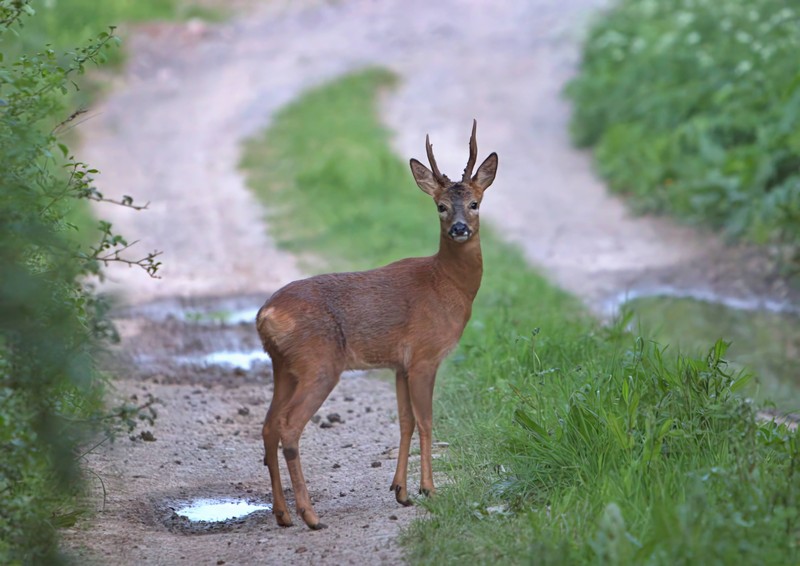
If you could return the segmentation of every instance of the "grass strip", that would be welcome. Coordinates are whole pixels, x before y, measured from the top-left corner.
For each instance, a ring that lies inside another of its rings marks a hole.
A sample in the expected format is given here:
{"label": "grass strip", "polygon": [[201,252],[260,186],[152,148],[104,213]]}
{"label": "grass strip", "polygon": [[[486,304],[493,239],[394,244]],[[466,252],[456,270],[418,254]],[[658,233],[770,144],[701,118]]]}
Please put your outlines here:
{"label": "grass strip", "polygon": [[[727,370],[725,342],[717,341],[704,356],[688,357],[628,332],[629,314],[610,327],[601,327],[576,300],[527,267],[521,255],[483,227],[485,275],[472,318],[459,347],[440,371],[437,390],[435,435],[451,444],[447,456],[436,463],[449,480],[435,499],[420,501],[431,513],[414,523],[404,537],[410,561],[423,564],[480,563],[730,563],[737,561],[766,564],[797,563],[800,442],[786,427],[756,421],[753,406],[736,394],[750,378]],[[312,90],[278,114],[269,130],[248,142],[243,162],[251,187],[268,206],[270,227],[277,241],[290,250],[326,258],[324,268],[366,269],[404,256],[433,254],[438,241],[436,214],[429,198],[416,189],[405,164],[392,153],[376,112],[377,95],[396,81],[386,70],[369,69]],[[491,188],[484,206],[491,206]]]}

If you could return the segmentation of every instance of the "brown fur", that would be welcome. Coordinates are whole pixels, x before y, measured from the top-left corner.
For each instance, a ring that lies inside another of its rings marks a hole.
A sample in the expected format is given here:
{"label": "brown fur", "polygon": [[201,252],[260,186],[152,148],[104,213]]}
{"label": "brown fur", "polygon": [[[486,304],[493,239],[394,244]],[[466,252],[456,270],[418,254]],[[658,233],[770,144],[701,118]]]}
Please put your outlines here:
{"label": "brown fur", "polygon": [[[481,284],[482,270],[478,209],[484,190],[493,182],[497,165],[497,154],[490,154],[473,177],[454,183],[438,172],[428,143],[434,173],[412,158],[411,170],[420,188],[432,196],[440,212],[440,245],[438,253],[429,257],[404,259],[370,271],[320,275],[291,283],[276,292],[260,310],[255,323],[265,349],[273,360],[275,385],[273,398],[264,425],[265,464],[269,467],[273,493],[273,511],[280,526],[292,525],[281,486],[277,457],[278,443],[282,444],[295,495],[298,512],[311,529],[323,526],[312,507],[300,466],[299,439],[304,427],[336,385],[344,369],[389,368],[395,370],[401,439],[396,473],[391,488],[400,504],[410,504],[406,486],[409,447],[415,425],[419,429],[421,456],[420,493],[431,494],[434,490],[431,466],[432,393],[438,365],[457,344],[470,317],[473,301]],[[474,166],[476,150],[474,124],[470,146],[470,161]]]}

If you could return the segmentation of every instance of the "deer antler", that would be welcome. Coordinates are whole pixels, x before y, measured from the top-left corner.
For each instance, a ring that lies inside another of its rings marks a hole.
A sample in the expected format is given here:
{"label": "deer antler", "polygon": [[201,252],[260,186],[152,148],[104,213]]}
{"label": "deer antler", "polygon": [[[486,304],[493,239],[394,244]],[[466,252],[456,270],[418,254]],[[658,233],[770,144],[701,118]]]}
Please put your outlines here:
{"label": "deer antler", "polygon": [[469,144],[470,148],[470,153],[467,165],[464,170],[462,179],[462,183],[470,180],[474,166],[476,162],[477,154],[476,129],[477,122],[474,118],[473,122],[473,126]]}
{"label": "deer antler", "polygon": [[429,162],[431,166],[434,177],[438,183],[445,186],[451,183],[450,179],[445,175],[440,172],[433,154],[432,146],[430,143],[428,134],[426,137],[426,150]]}

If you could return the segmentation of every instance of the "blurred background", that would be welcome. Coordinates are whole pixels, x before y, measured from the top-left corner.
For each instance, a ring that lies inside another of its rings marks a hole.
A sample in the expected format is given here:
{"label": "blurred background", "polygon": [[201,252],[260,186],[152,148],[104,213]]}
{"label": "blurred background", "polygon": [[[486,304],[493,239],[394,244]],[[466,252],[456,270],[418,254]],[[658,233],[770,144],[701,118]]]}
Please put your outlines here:
{"label": "blurred background", "polygon": [[[225,309],[256,309],[260,299],[296,277],[331,269],[363,269],[409,255],[434,253],[436,241],[430,204],[414,186],[404,161],[424,157],[424,136],[429,133],[440,168],[453,178],[465,165],[470,126],[476,118],[479,160],[495,150],[500,156],[499,173],[482,206],[487,243],[487,273],[530,269],[575,297],[600,321],[624,320],[626,328],[680,351],[700,351],[719,338],[733,343],[727,354],[734,366],[760,376],[746,394],[768,407],[794,411],[800,398],[800,179],[800,8],[788,0],[569,0],[404,2],[209,0],[1,0],[0,93],[4,269],[0,371],[7,400],[23,389],[14,366],[48,379],[27,381],[32,400],[42,386],[48,390],[37,410],[2,431],[10,446],[24,437],[18,456],[39,441],[19,431],[27,421],[46,439],[44,452],[59,450],[47,412],[54,398],[66,415],[91,421],[101,415],[102,384],[88,378],[97,341],[113,335],[106,313],[112,307],[213,311],[211,297],[228,299]],[[486,280],[487,295],[526,296],[526,284]],[[75,363],[65,365],[61,354],[31,367],[30,360],[56,343]],[[7,524],[39,521],[22,503]],[[66,322],[53,335],[42,332],[53,312]],[[53,471],[52,455],[19,465]],[[31,284],[50,272],[61,274],[42,287]]]}

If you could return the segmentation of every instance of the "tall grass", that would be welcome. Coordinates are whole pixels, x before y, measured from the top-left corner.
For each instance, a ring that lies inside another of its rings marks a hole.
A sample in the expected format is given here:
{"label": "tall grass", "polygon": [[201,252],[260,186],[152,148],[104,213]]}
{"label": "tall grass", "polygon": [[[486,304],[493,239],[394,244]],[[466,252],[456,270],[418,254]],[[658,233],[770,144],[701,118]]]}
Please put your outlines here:
{"label": "tall grass", "polygon": [[[436,465],[449,479],[434,499],[420,501],[430,513],[413,524],[404,538],[412,563],[496,563],[722,564],[737,561],[771,564],[797,563],[800,446],[796,434],[781,426],[756,421],[752,405],[736,394],[750,378],[730,371],[724,360],[726,344],[710,340],[706,356],[685,356],[626,331],[629,317],[608,328],[600,327],[576,301],[526,266],[520,254],[484,228],[485,278],[461,345],[440,371],[437,391],[435,435],[450,443],[449,454]],[[394,82],[384,70],[368,70],[317,88],[283,110],[268,131],[248,143],[244,163],[252,187],[268,205],[273,235],[291,250],[325,256],[334,267],[365,268],[408,255],[433,253],[438,238],[436,216],[431,200],[415,187],[405,165],[391,153],[375,111],[376,94]],[[489,188],[484,206],[492,206]]]}

